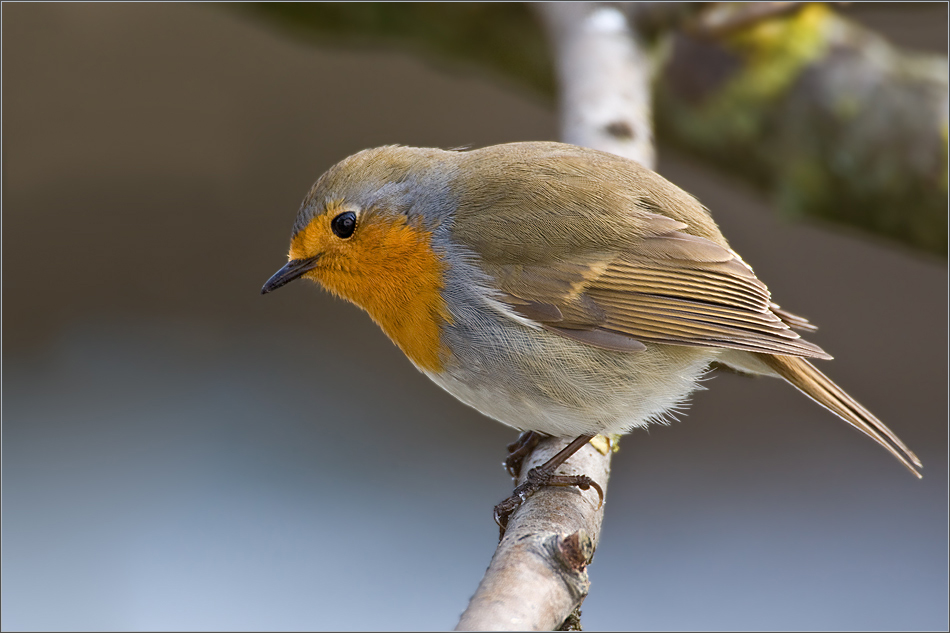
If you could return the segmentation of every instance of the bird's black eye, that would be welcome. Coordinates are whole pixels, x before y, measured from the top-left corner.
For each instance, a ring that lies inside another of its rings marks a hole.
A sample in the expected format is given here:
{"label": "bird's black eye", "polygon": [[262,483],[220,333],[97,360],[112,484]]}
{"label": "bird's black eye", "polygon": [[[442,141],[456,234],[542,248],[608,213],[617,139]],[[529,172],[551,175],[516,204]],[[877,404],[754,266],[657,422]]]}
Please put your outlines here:
{"label": "bird's black eye", "polygon": [[352,212],[345,212],[336,216],[331,222],[331,228],[335,235],[343,239],[349,238],[355,230],[356,226],[356,214]]}

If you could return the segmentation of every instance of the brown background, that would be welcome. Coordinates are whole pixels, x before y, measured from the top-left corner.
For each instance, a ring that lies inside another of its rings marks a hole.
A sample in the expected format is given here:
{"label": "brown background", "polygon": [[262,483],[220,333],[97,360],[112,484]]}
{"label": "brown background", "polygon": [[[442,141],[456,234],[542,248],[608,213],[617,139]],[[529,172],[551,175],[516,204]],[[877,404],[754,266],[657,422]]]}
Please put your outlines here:
{"label": "brown background", "polygon": [[[295,210],[312,181],[331,164],[358,149],[389,143],[445,147],[556,138],[556,115],[541,100],[468,70],[434,66],[399,52],[319,48],[218,5],[89,4],[3,4],[3,543],[2,624],[4,629],[443,629],[453,627],[489,560],[496,536],[489,509],[511,489],[499,463],[514,432],[464,407],[419,375],[363,313],[302,283],[262,299],[259,286],[283,263]],[[660,172],[707,203],[734,246],[769,285],[777,302],[822,326],[812,339],[838,358],[823,368],[888,423],[925,461],[925,479],[916,482],[888,454],[779,382],[717,374],[679,423],[628,436],[615,462],[604,530],[583,619],[590,629],[945,629],[947,625],[947,265],[850,234],[778,220],[761,196],[660,146]],[[901,13],[885,6],[863,11],[905,45],[946,51],[946,4]]]}

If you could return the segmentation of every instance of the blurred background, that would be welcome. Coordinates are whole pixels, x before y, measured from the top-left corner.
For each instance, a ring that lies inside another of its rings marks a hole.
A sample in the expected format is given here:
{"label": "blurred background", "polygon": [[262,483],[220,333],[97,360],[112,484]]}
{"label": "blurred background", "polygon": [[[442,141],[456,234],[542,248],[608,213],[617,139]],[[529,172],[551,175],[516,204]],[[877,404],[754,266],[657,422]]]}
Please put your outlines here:
{"label": "blurred background", "polygon": [[[303,283],[261,298],[260,285],[284,263],[295,210],[313,181],[330,165],[359,149],[391,143],[447,147],[558,138],[554,100],[502,75],[392,47],[301,34],[249,9],[207,4],[3,4],[3,99],[2,629],[7,630],[197,630],[448,629],[454,626],[490,560],[497,538],[491,507],[511,491],[500,460],[517,433],[466,408],[418,373],[363,312]],[[658,171],[706,203],[733,245],[771,288],[775,301],[821,326],[811,338],[837,358],[821,368],[893,428],[924,460],[924,479],[918,482],[884,451],[784,384],[718,372],[678,424],[632,433],[614,460],[605,523],[582,616],[587,629],[947,629],[947,268],[945,258],[852,230],[782,217],[769,196],[665,143],[660,136]],[[947,54],[947,5],[857,7],[853,14],[904,47]]]}

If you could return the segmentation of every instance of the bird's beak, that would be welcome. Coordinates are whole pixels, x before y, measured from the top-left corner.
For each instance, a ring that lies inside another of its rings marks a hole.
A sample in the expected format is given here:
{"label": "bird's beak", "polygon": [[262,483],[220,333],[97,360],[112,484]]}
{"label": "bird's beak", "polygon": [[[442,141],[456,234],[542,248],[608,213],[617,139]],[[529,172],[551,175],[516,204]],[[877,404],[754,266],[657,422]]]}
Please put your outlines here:
{"label": "bird's beak", "polygon": [[307,272],[315,268],[319,259],[319,255],[313,257],[304,259],[295,259],[291,260],[266,281],[262,289],[260,294],[266,294],[298,278]]}

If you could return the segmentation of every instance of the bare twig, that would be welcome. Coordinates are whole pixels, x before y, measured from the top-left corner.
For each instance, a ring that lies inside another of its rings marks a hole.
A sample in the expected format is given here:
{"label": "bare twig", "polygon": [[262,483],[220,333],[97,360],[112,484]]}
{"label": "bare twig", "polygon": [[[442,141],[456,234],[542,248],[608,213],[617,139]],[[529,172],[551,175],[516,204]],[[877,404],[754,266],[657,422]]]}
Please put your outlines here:
{"label": "bare twig", "polygon": [[721,37],[747,27],[753,24],[800,9],[803,2],[770,2],[744,3],[721,2],[710,4],[690,26],[689,32],[708,37]]}
{"label": "bare twig", "polygon": [[[485,575],[459,623],[458,630],[549,630],[560,626],[582,603],[590,587],[586,567],[599,539],[603,509],[594,490],[546,487],[528,498],[513,515]],[[632,33],[622,12],[601,4],[553,3],[533,5],[543,20],[556,53],[560,92],[562,137],[565,141],[616,153],[652,168],[654,161],[650,107],[651,66],[639,39]],[[601,451],[591,443],[573,455],[558,472],[565,474],[586,474],[606,491],[610,468],[611,449],[606,441]],[[522,476],[544,462],[567,444],[563,439],[543,440],[522,467]]]}
{"label": "bare twig", "polygon": [[617,5],[626,15],[639,34],[646,39],[652,39],[677,29],[694,20],[695,16],[705,11],[711,3],[699,2],[630,2]]}
{"label": "bare twig", "polygon": [[[487,571],[458,625],[457,630],[550,630],[558,627],[586,596],[589,585],[586,569],[600,531],[604,511],[596,491],[561,487],[545,487],[530,497],[512,517]],[[609,472],[609,450],[606,456],[589,444],[577,452],[559,471],[568,474],[586,474],[606,488]],[[523,466],[522,473],[543,463],[566,445],[568,440],[550,438],[541,442]]]}

